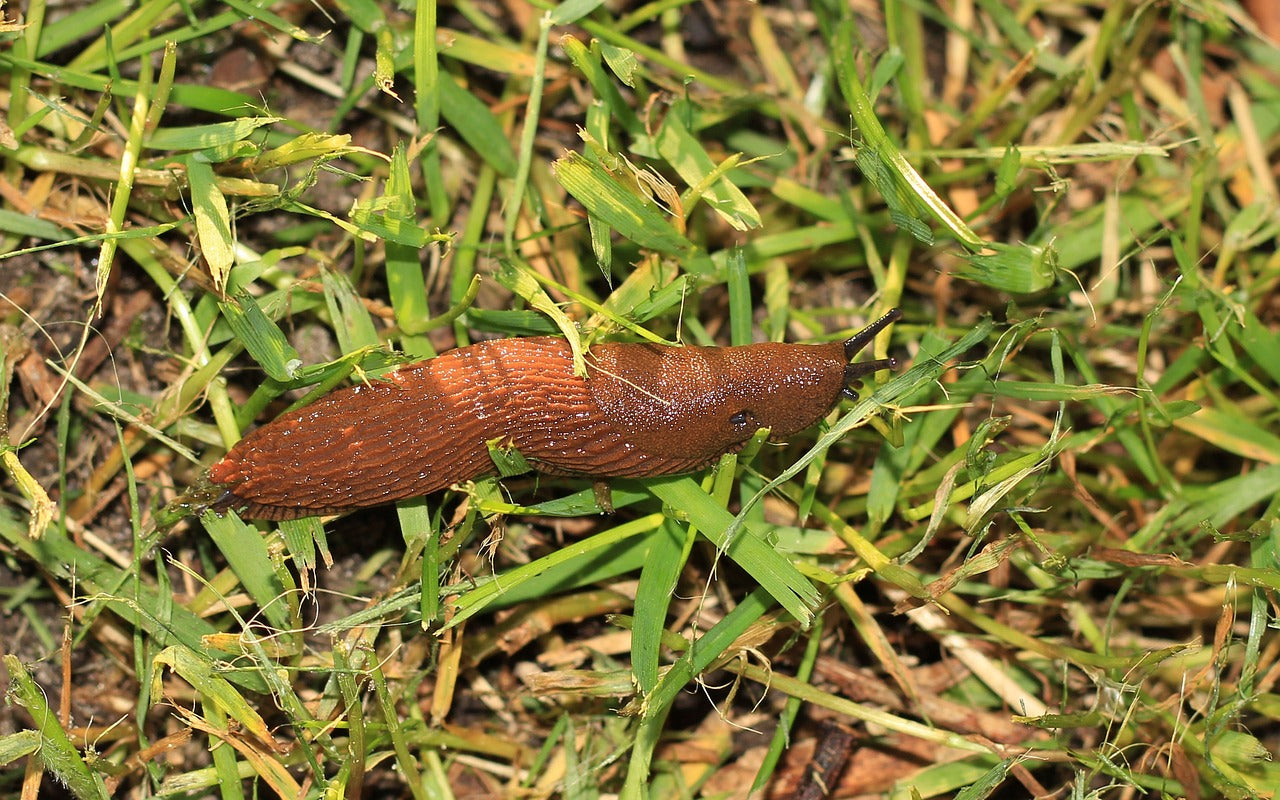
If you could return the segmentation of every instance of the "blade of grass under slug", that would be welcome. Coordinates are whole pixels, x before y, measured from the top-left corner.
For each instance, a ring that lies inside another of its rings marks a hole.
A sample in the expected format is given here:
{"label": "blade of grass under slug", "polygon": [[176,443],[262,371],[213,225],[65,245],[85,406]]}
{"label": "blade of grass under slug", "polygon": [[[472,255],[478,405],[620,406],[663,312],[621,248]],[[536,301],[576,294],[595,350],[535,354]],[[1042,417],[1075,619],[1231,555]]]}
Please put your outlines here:
{"label": "blade of grass under slug", "polygon": [[721,505],[717,503],[689,476],[672,476],[648,480],[645,485],[670,509],[674,509],[703,535],[749,574],[766,591],[804,628],[813,620],[813,611],[819,600],[818,590],[800,572],[790,560],[768,543],[754,525],[748,525],[746,530],[734,525],[736,518]]}
{"label": "blade of grass under slug", "polygon": [[[532,584],[567,564],[573,564],[575,576],[599,565],[594,564],[595,557],[604,552],[616,552],[611,549],[637,537],[650,535],[663,521],[663,515],[655,513],[621,524],[583,540],[565,546],[537,560],[492,577],[468,582],[469,589],[449,592],[456,595],[453,612],[444,628],[448,629],[458,625],[480,612],[500,598],[506,601],[514,597],[522,597],[521,590],[524,584]],[[614,571],[606,564],[602,571],[596,574],[594,579],[601,580]],[[544,585],[539,587],[538,595],[551,590]],[[635,567],[643,562],[638,558]],[[627,570],[634,566],[628,562]]]}
{"label": "blade of grass under slug", "polygon": [[298,519],[281,521],[278,526],[285,541],[286,549],[294,561],[300,575],[305,575],[316,568],[316,554],[318,550],[327,568],[333,566],[333,560],[329,550],[323,524],[318,517],[306,517]]}
{"label": "blade of grass under slug", "polygon": [[287,609],[279,599],[284,588],[270,568],[271,559],[261,533],[232,514],[221,516],[213,512],[205,512],[201,518],[201,522],[213,542],[223,554],[231,568],[235,572],[246,592],[253,598],[270,624],[277,629],[287,629],[289,625]]}
{"label": "blade of grass under slug", "polygon": [[439,527],[433,521],[429,506],[424,496],[396,503],[397,520],[403,537],[407,545],[416,540],[420,541],[423,553],[420,563],[420,576],[421,597],[419,608],[421,626],[425,628],[434,625],[440,614],[440,586]]}
{"label": "blade of grass under slug", "polygon": [[647,695],[658,685],[661,648],[669,607],[680,575],[690,551],[691,539],[683,534],[687,530],[668,517],[647,542],[647,550],[637,585],[634,603],[631,656],[632,670],[641,693]]}

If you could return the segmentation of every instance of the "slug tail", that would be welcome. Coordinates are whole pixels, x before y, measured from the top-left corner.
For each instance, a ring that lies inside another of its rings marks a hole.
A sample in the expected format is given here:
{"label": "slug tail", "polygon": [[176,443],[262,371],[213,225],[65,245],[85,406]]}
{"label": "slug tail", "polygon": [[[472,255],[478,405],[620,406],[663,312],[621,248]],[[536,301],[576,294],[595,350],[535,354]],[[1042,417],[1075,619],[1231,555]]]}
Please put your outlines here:
{"label": "slug tail", "polygon": [[243,519],[252,520],[283,521],[309,516],[317,516],[338,514],[352,509],[339,507],[304,507],[288,505],[277,505],[259,502],[236,493],[234,487],[225,489],[216,499],[206,505],[201,511],[212,511],[221,516],[232,510]]}
{"label": "slug tail", "polygon": [[285,507],[264,505],[239,496],[231,489],[227,489],[215,500],[206,507],[220,515],[232,510],[243,518],[277,521],[297,518],[305,514],[309,516],[328,512]]}

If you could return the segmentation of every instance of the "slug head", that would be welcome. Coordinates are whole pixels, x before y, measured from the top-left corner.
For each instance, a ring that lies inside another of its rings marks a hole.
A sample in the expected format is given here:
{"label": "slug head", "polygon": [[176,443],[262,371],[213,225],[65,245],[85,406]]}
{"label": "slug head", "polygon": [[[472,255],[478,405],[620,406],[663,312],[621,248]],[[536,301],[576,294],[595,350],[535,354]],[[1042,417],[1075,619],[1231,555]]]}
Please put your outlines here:
{"label": "slug head", "polygon": [[899,316],[895,310],[846,342],[822,345],[764,344],[722,348],[688,347],[675,348],[638,344],[600,345],[592,349],[591,390],[602,412],[638,449],[655,455],[708,460],[738,448],[760,428],[769,427],[774,438],[783,438],[813,425],[836,405],[842,394],[852,395],[851,384],[869,373],[894,365],[892,358],[852,365],[847,360]]}

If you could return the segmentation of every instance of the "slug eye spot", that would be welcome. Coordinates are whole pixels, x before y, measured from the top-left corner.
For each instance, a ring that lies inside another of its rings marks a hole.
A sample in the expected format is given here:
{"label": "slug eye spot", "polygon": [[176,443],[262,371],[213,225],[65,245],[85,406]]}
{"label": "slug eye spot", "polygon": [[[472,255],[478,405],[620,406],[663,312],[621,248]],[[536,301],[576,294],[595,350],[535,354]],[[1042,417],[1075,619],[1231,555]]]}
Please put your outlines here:
{"label": "slug eye spot", "polygon": [[754,425],[754,414],[747,410],[742,410],[730,416],[729,420],[730,424],[737,428],[743,428],[749,425]]}

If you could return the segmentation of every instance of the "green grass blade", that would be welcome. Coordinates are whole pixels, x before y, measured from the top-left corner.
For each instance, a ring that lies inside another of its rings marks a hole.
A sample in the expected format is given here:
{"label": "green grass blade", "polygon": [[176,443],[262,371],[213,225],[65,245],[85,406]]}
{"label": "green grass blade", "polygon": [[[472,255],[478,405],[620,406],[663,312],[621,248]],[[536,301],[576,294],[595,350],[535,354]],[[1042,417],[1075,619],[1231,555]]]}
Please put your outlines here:
{"label": "green grass blade", "polygon": [[283,597],[284,588],[271,567],[272,561],[260,532],[242,522],[233,513],[221,516],[207,511],[201,518],[202,524],[212,540],[222,553],[245,589],[254,599],[269,623],[277,629],[284,630],[290,627],[286,604]]}
{"label": "green grass blade", "polygon": [[723,506],[716,503],[695,481],[687,477],[656,478],[648,483],[649,488],[681,519],[685,519],[755,579],[763,589],[804,627],[811,622],[819,596],[813,584],[799,572],[790,560],[773,548],[752,524],[740,531],[732,529],[735,519]]}
{"label": "green grass blade", "polygon": [[78,800],[106,800],[109,796],[101,774],[91,771],[70,740],[66,731],[59,722],[53,710],[48,705],[44,694],[16,656],[5,654],[3,661],[10,680],[9,693],[34,721],[39,735],[39,758],[45,769],[52,773]]}
{"label": "green grass blade", "polygon": [[606,223],[624,237],[640,246],[668,253],[679,253],[692,248],[692,243],[676,231],[667,218],[653,203],[644,199],[624,179],[622,170],[606,170],[603,166],[575,153],[568,153],[556,162],[554,169],[555,178],[592,214]]}
{"label": "green grass blade", "polygon": [[690,542],[682,535],[680,526],[669,519],[648,539],[647,549],[636,592],[634,622],[632,628],[632,668],[641,692],[648,695],[658,684],[660,652],[668,611],[677,583],[678,577],[688,555]]}

